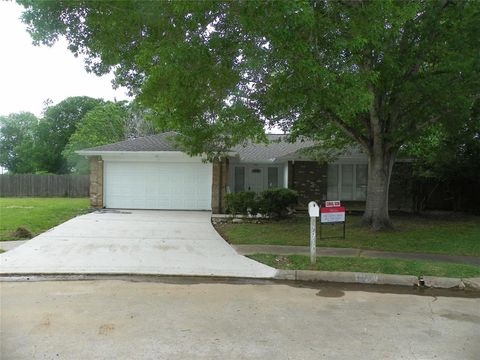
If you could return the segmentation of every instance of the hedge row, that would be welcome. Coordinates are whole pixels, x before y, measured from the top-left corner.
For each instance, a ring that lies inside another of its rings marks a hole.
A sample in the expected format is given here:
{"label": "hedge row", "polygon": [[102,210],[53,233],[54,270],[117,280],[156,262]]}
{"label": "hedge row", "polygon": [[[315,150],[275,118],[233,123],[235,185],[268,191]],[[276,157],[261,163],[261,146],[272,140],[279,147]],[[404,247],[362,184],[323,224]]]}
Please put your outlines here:
{"label": "hedge row", "polygon": [[226,199],[227,211],[235,216],[238,214],[254,216],[258,214],[265,215],[271,217],[284,217],[288,215],[289,209],[298,203],[298,195],[296,191],[285,188],[277,188],[273,189],[268,189],[257,195],[255,192],[245,192],[231,193],[226,195]]}

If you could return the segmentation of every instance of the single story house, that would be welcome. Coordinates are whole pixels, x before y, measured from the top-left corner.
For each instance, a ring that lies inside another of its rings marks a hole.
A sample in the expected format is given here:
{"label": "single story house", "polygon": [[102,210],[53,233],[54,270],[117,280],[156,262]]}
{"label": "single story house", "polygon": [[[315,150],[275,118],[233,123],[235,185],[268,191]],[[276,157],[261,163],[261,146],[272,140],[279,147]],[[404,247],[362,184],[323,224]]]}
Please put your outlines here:
{"label": "single story house", "polygon": [[[355,207],[362,207],[366,199],[367,177],[367,156],[358,150],[339,156],[335,162],[328,164],[308,159],[302,150],[314,145],[312,141],[300,140],[293,143],[285,141],[285,135],[267,135],[269,144],[257,144],[249,142],[231,149],[228,157],[220,161],[207,162],[202,156],[192,157],[178,149],[174,141],[175,132],[168,132],[81,150],[76,153],[89,157],[90,164],[90,197],[92,207],[101,208],[194,210],[210,210],[214,213],[223,213],[225,209],[224,195],[229,192],[252,191],[259,193],[266,189],[280,187],[291,188],[299,192],[300,206],[305,206],[310,201],[341,200]],[[396,208],[406,208],[410,205],[405,193],[405,185],[401,181],[397,187],[392,180],[390,192],[397,193],[390,197],[400,201]],[[401,180],[405,177],[397,177]]]}

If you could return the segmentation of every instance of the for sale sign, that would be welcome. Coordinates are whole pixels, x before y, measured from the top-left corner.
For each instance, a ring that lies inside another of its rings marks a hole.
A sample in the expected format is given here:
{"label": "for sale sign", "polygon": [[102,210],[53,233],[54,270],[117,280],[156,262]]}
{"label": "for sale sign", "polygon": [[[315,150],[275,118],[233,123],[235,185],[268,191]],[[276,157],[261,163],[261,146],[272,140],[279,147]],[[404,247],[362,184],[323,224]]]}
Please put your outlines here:
{"label": "for sale sign", "polygon": [[340,201],[338,200],[336,201],[325,201],[325,207],[340,207],[341,205]]}
{"label": "for sale sign", "polygon": [[345,222],[345,208],[340,206],[336,206],[338,207],[322,207],[320,210],[321,215],[320,218],[321,223],[330,223]]}

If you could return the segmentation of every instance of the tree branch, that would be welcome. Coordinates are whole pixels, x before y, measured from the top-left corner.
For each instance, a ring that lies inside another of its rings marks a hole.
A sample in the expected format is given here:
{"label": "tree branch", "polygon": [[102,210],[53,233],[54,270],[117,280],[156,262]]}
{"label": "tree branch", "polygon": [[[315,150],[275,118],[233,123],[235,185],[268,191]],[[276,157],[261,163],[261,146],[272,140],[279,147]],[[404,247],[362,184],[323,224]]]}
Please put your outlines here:
{"label": "tree branch", "polygon": [[357,131],[357,130],[349,125],[340,118],[334,114],[330,113],[326,113],[322,112],[321,115],[325,116],[339,128],[349,137],[353,140],[357,142],[368,152],[370,151],[370,148],[368,139]]}
{"label": "tree branch", "polygon": [[437,115],[432,117],[426,121],[422,123],[415,123],[414,121],[410,122],[409,126],[408,127],[409,130],[404,132],[410,136],[405,136],[401,137],[396,141],[392,143],[389,147],[389,149],[400,146],[411,137],[413,133],[418,132],[434,124],[439,120],[441,116]]}

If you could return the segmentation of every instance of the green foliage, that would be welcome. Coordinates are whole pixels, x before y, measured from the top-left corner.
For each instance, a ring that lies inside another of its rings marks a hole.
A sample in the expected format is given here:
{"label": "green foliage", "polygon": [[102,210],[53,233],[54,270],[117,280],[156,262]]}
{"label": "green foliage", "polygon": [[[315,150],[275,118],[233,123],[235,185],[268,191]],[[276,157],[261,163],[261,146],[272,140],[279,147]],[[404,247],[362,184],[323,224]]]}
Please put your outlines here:
{"label": "green foliage", "polygon": [[[353,248],[394,252],[433,253],[449,255],[480,256],[480,241],[478,241],[480,232],[480,216],[447,217],[393,216],[396,231],[378,233],[361,226],[361,216],[347,214],[346,239],[333,238],[323,239],[319,246],[339,248]],[[260,224],[247,223],[239,224],[225,224],[217,229],[232,244],[286,245],[291,246],[309,246],[310,217],[304,215],[282,220]],[[323,225],[322,232],[326,237],[342,235],[341,225]]]}
{"label": "green foliage", "polygon": [[274,188],[263,191],[260,195],[259,201],[260,213],[268,215],[272,217],[284,217],[288,215],[289,208],[295,206],[298,202],[298,193],[293,190],[285,188]]}
{"label": "green foliage", "polygon": [[367,202],[367,212],[379,219],[378,225],[389,221],[386,205],[390,164],[404,144],[415,141],[434,124],[464,123],[480,87],[480,65],[478,54],[480,46],[480,2],[476,0],[454,1],[322,1],[318,0],[232,1],[168,1],[160,2],[131,0],[113,3],[109,1],[51,1],[17,0],[26,8],[23,18],[35,42],[50,45],[61,35],[65,35],[74,54],[85,54],[87,67],[99,75],[115,70],[116,83],[128,87],[142,105],[150,108],[160,127],[180,131],[185,146],[192,154],[206,152],[214,156],[247,138],[261,141],[265,126],[278,126],[293,133],[322,141],[325,146],[343,147],[353,142],[359,144],[377,168],[376,177],[382,176],[384,197],[378,196]]}
{"label": "green foliage", "polygon": [[462,179],[475,179],[480,173],[480,102],[478,99],[473,106],[469,115],[464,121],[452,124],[439,124],[435,126],[431,126],[425,134],[416,142],[410,145],[406,149],[407,156],[413,157],[415,160],[417,175],[422,178],[430,178],[442,181],[458,181]]}
{"label": "green foliage", "polygon": [[233,215],[241,214],[244,215],[256,215],[257,213],[256,211],[258,207],[257,205],[256,192],[237,192],[235,193],[229,193],[225,195],[225,199],[226,203],[227,211]]}
{"label": "green foliage", "polygon": [[12,173],[31,173],[36,171],[37,166],[32,155],[34,153],[35,141],[35,135],[38,125],[38,120],[33,114],[24,112],[23,113],[11,114],[7,116],[0,116],[0,165]]}
{"label": "green foliage", "polygon": [[99,105],[87,113],[80,121],[75,132],[71,137],[62,154],[68,160],[69,170],[74,172],[84,174],[88,173],[88,162],[83,156],[79,156],[75,151],[88,148],[125,140],[129,138],[134,138],[153,134],[157,132],[156,126],[146,119],[149,113],[134,103],[118,102],[114,103],[108,102]]}
{"label": "green foliage", "polygon": [[0,117],[0,165],[8,169],[12,173],[67,173],[73,171],[79,173],[88,173],[88,166],[86,159],[77,155],[75,151],[81,149],[124,140],[128,138],[149,135],[154,133],[158,130],[152,123],[146,120],[150,113],[137,104],[128,104],[124,102],[114,103],[87,97],[70,97],[55,105],[46,107],[43,118],[37,119],[33,114],[27,113],[12,114]]}
{"label": "green foliage", "polygon": [[100,99],[95,99],[88,97],[70,97],[55,105],[47,107],[40,122],[35,136],[36,140],[34,156],[39,170],[43,172],[61,174],[69,172],[69,167],[66,159],[62,153],[70,138],[77,128],[78,124],[85,114],[97,106],[105,102]]}
{"label": "green foliage", "polygon": [[448,124],[440,124],[432,125],[419,140],[406,146],[404,150],[406,156],[413,159],[413,166],[415,178],[414,197],[415,201],[414,206],[417,211],[422,211],[429,206],[430,199],[438,198],[439,193],[443,193],[443,204],[451,209],[465,211],[471,210],[479,212],[480,208],[480,197],[471,189],[480,187],[480,101],[477,100],[471,110],[471,114],[464,121]]}
{"label": "green foliage", "polygon": [[326,141],[344,139],[354,140],[369,148],[370,130],[376,115],[381,124],[382,138],[395,148],[421,131],[425,124],[456,118],[464,114],[478,88],[478,61],[480,4],[476,1],[451,2],[417,1],[378,1],[351,3],[333,1],[157,2],[144,1],[102,2],[59,2],[19,0],[26,8],[23,17],[35,42],[51,45],[60,35],[66,35],[73,53],[86,53],[88,68],[101,75],[115,68],[117,84],[127,86],[143,104],[152,108],[163,126],[183,132],[192,152],[202,152],[208,144],[217,144],[220,138],[228,145],[263,133],[263,124],[276,125]]}
{"label": "green foliage", "polygon": [[128,110],[126,104],[122,103],[107,103],[98,106],[86,113],[79,123],[75,132],[70,138],[68,143],[62,153],[68,162],[69,168],[75,172],[84,174],[88,173],[88,162],[83,156],[79,156],[75,151],[87,148],[125,140],[125,134],[128,120]]}
{"label": "green foliage", "polygon": [[256,216],[258,213],[272,217],[284,217],[288,215],[288,209],[298,203],[298,195],[296,191],[290,189],[280,188],[275,189],[269,189],[264,191],[258,195],[254,192],[249,191],[245,192],[230,193],[225,196],[226,203],[228,212],[234,215],[240,214]]}
{"label": "green foliage", "polygon": [[480,269],[478,266],[466,264],[459,264],[435,261],[406,260],[400,259],[371,259],[359,257],[317,257],[317,261],[315,265],[310,264],[310,259],[308,256],[296,255],[283,256],[270,254],[255,254],[248,257],[270,266],[283,269],[296,270],[339,271],[377,273],[396,274],[420,276],[433,276],[463,278],[476,277],[480,276]]}

